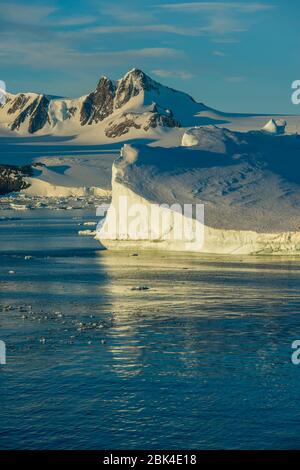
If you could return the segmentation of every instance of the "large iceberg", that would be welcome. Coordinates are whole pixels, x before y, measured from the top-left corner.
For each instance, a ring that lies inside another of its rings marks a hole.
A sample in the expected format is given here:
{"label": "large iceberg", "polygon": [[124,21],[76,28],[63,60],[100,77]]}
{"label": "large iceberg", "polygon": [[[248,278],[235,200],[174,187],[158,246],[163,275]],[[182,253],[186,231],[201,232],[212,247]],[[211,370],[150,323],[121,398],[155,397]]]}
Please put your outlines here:
{"label": "large iceberg", "polygon": [[[96,236],[106,248],[132,248],[136,246],[142,248],[196,251],[206,253],[248,254],[253,253],[285,253],[296,254],[300,252],[300,166],[299,141],[297,136],[280,136],[258,132],[234,132],[213,126],[206,126],[188,130],[182,137],[182,147],[170,148],[153,147],[142,145],[124,145],[120,156],[113,165],[112,186],[112,203],[104,221],[98,229]],[[156,237],[149,236],[149,224],[144,224],[144,229],[137,232],[130,231],[123,225],[122,230],[117,229],[114,233],[110,230],[113,220],[124,212],[124,207],[119,202],[125,200],[129,209],[136,204],[149,208],[155,206],[162,218],[168,212],[176,217],[169,217],[169,226]],[[199,236],[193,239],[174,237],[175,221],[181,221],[183,226],[187,219],[192,219],[192,227]],[[191,213],[187,215],[173,209],[177,205],[182,206],[187,205],[204,205],[204,221]],[[167,231],[169,238],[165,236]]]}

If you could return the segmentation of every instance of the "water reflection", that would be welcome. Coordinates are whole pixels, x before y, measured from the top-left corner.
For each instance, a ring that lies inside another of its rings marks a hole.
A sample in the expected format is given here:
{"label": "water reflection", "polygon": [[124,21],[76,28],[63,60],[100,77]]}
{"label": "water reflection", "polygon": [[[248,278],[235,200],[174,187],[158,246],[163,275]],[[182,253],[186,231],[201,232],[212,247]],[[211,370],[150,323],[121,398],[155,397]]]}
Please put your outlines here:
{"label": "water reflection", "polygon": [[[113,312],[114,326],[110,332],[111,341],[107,348],[112,354],[115,373],[123,376],[142,374],[145,367],[149,367],[149,360],[155,361],[155,355],[163,356],[181,375],[195,372],[207,374],[207,359],[213,356],[222,368],[223,357],[230,351],[237,361],[252,360],[250,356],[254,354],[257,360],[252,367],[266,370],[272,368],[275,360],[280,360],[283,333],[293,336],[293,326],[298,327],[297,313],[300,313],[299,272],[300,265],[298,259],[248,258],[238,260],[190,255],[141,253],[137,257],[125,252],[100,252],[98,258],[107,275],[107,285],[109,301]],[[131,290],[138,286],[147,286],[147,290]],[[286,331],[283,331],[283,318],[287,319]]]}

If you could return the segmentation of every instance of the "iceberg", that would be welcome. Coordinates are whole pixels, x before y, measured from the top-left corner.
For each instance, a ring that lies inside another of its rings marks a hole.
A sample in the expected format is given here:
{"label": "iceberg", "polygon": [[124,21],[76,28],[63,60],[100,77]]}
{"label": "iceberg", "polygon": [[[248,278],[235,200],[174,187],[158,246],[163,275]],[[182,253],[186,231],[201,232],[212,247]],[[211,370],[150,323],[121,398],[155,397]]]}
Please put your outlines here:
{"label": "iceberg", "polygon": [[268,132],[275,134],[283,134],[285,131],[286,125],[286,121],[284,120],[275,120],[272,118],[263,126],[262,130]]}
{"label": "iceberg", "polygon": [[[165,148],[143,145],[124,145],[120,157],[113,163],[112,180],[112,202],[105,219],[99,226],[96,232],[96,237],[104,247],[115,249],[159,249],[177,251],[191,251],[216,254],[298,254],[300,250],[300,189],[299,154],[297,137],[257,132],[235,132],[214,126],[205,126],[187,130],[182,137],[182,147]],[[192,229],[201,236],[192,240],[184,235],[180,238],[174,236],[175,228],[174,217],[165,218],[170,223],[157,237],[149,236],[151,232],[147,223],[142,230],[134,232],[123,224],[121,230],[115,230],[113,234],[109,229],[124,212],[124,206],[119,202],[126,200],[129,212],[136,203],[150,210],[153,206],[157,207],[159,217],[176,214],[177,219],[184,226],[188,218],[192,220]],[[192,212],[189,217],[172,208],[176,204],[182,207],[186,205],[204,205],[204,220],[198,220]]]}

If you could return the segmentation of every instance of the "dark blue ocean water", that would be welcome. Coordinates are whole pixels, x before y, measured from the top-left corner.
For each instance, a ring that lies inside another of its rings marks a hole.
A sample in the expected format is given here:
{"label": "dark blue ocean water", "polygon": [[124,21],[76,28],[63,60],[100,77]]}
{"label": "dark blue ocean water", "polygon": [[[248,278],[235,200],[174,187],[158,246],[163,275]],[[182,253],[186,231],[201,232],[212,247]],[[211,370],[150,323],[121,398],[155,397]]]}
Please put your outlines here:
{"label": "dark blue ocean water", "polygon": [[[19,216],[20,220],[0,221],[0,338],[7,343],[8,363],[0,368],[1,405],[0,412],[0,449],[235,449],[300,449],[300,367],[291,363],[291,342],[300,337],[300,260],[284,258],[203,257],[194,255],[141,253],[134,257],[131,253],[100,251],[97,242],[90,238],[77,236],[82,220],[93,220],[93,215],[80,211],[55,211],[38,210],[19,213],[4,211],[0,215]],[[138,286],[148,286],[148,290],[131,290]]]}

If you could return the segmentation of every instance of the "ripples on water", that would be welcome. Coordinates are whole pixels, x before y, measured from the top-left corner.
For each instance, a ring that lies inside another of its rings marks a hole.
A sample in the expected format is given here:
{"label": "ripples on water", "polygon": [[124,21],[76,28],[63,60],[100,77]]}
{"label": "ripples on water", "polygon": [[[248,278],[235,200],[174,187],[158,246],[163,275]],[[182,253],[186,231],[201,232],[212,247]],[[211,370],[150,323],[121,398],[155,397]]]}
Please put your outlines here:
{"label": "ripples on water", "polygon": [[[299,294],[300,260],[284,258],[202,257],[194,255],[141,253],[137,257],[127,253],[100,251],[97,243],[89,238],[76,236],[82,220],[92,220],[91,215],[78,211],[67,214],[37,210],[21,215],[21,220],[0,221],[0,328],[0,339],[7,341],[8,363],[0,369],[1,398],[0,425],[0,448],[53,449],[143,449],[299,448],[300,413],[299,408],[300,368],[291,364],[291,342],[300,337],[300,298]],[[146,285],[147,290],[131,290]]]}

